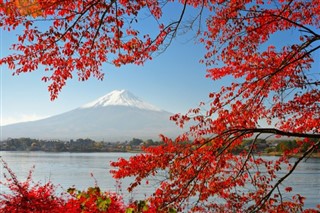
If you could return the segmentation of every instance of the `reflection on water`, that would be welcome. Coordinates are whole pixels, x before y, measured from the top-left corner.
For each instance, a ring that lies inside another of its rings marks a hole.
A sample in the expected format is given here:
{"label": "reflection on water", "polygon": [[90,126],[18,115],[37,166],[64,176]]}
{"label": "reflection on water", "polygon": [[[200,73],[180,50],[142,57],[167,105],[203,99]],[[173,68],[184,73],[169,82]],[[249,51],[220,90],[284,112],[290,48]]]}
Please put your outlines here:
{"label": "reflection on water", "polygon": [[[25,180],[25,179],[33,165],[36,167],[32,178],[36,181],[46,182],[50,180],[56,185],[61,185],[60,191],[65,190],[72,186],[81,190],[94,185],[96,181],[103,190],[119,191],[117,184],[109,172],[112,168],[110,166],[110,161],[116,161],[119,157],[128,158],[135,154],[129,153],[56,153],[34,152],[0,152],[0,156],[8,163],[10,168],[14,171],[20,180]],[[294,190],[293,193],[297,193],[303,196],[307,197],[306,203],[306,207],[314,207],[320,203],[320,159],[311,158],[301,163],[293,174],[286,181],[283,185],[292,186]],[[122,191],[126,201],[132,197],[136,199],[143,199],[153,192],[153,186],[150,184],[146,186],[141,186],[133,192],[129,194],[123,189]],[[129,178],[122,181],[122,188],[126,188],[130,182]],[[4,169],[1,166],[1,175]],[[1,188],[0,190],[3,191],[7,189]],[[273,157],[265,157],[272,159]],[[151,183],[155,181],[149,180]],[[90,175],[93,174],[94,178]],[[2,175],[0,178],[3,179]]]}

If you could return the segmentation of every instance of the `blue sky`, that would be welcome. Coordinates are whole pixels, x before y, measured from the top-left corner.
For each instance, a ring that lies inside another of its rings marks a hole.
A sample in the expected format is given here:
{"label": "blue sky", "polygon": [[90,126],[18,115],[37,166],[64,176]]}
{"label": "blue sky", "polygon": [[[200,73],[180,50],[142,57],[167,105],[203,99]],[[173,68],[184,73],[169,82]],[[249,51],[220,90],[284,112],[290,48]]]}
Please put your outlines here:
{"label": "blue sky", "polygon": [[[129,65],[118,68],[105,64],[102,69],[105,74],[105,78],[102,82],[93,78],[85,82],[78,82],[75,74],[74,79],[68,81],[60,94],[58,99],[54,101],[50,101],[49,93],[47,89],[48,84],[41,81],[45,73],[41,68],[37,72],[22,74],[18,76],[12,76],[12,71],[3,66],[0,67],[1,98],[0,102],[1,116],[1,125],[17,122],[31,120],[59,114],[74,109],[94,100],[116,89],[124,89],[128,90],[145,101],[157,106],[162,109],[175,113],[185,113],[191,108],[197,107],[201,101],[208,102],[208,94],[213,91],[216,91],[223,85],[229,84],[230,78],[214,82],[212,80],[205,78],[205,73],[206,67],[198,62],[206,52],[203,46],[191,39],[194,35],[194,31],[184,36],[178,36],[167,50],[162,54],[156,57],[151,61],[146,62],[144,66]],[[16,41],[16,32],[8,32],[0,29],[0,57],[7,55],[11,44]],[[271,41],[274,45],[292,42],[292,38],[297,38],[296,32],[289,31],[272,37]],[[171,14],[179,15],[175,10],[181,10],[181,5],[174,5],[166,8],[171,16],[165,16],[164,19],[177,19]],[[152,34],[152,30],[149,31],[151,23],[148,23],[150,19],[144,19],[143,31]],[[316,59],[315,68],[319,70],[319,52],[313,57]],[[188,10],[187,18],[194,14],[192,10]]]}
{"label": "blue sky", "polygon": [[[47,89],[48,84],[41,81],[42,76],[46,73],[40,68],[37,72],[22,74],[18,76],[12,76],[12,71],[3,66],[0,67],[1,77],[1,125],[17,122],[31,120],[45,117],[69,111],[108,93],[116,89],[125,89],[130,91],[143,100],[173,113],[186,112],[191,108],[198,106],[199,102],[208,100],[208,93],[219,88],[219,84],[205,78],[205,66],[199,63],[205,52],[204,48],[200,44],[196,44],[194,40],[189,39],[194,35],[189,35],[178,37],[164,53],[156,57],[142,66],[130,65],[117,68],[110,65],[104,65],[103,70],[105,77],[104,81],[99,81],[93,78],[85,82],[79,82],[76,77],[68,82],[60,94],[58,99],[54,101],[50,101],[49,93]],[[16,32],[9,32],[1,30],[0,35],[1,57],[8,55],[10,46],[16,39]]]}
{"label": "blue sky", "polygon": [[[166,52],[150,61],[143,66],[130,65],[119,68],[115,68],[111,66],[104,66],[105,78],[102,82],[93,78],[86,82],[78,82],[76,78],[68,81],[66,87],[64,87],[57,100],[51,102],[47,88],[47,84],[40,80],[44,73],[40,70],[39,72],[22,74],[18,76],[12,76],[12,72],[5,67],[1,67],[1,94],[2,122],[6,123],[11,120],[12,121],[27,118],[34,118],[48,116],[68,111],[78,107],[101,96],[116,89],[127,89],[142,99],[170,112],[186,112],[189,108],[197,106],[200,101],[206,100],[209,92],[212,91],[213,84],[211,80],[205,78],[205,66],[197,63],[203,54],[202,48],[195,48],[194,42],[184,43],[176,41]],[[6,40],[6,36],[3,32],[2,45]],[[5,44],[0,47],[7,46]]]}

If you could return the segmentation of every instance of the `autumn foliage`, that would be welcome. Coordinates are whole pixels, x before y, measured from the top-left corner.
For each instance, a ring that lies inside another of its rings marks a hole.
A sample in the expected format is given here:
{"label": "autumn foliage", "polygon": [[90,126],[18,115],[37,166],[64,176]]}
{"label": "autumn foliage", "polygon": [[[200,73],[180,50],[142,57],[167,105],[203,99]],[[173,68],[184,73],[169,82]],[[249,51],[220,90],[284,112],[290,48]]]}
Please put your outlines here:
{"label": "autumn foliage", "polygon": [[[65,85],[67,80],[73,77],[73,72],[76,70],[79,80],[86,80],[91,76],[102,79],[101,65],[106,62],[114,63],[115,67],[130,63],[141,64],[146,60],[151,58],[150,53],[155,51],[165,38],[169,30],[159,24],[159,34],[155,39],[151,39],[148,35],[140,35],[139,31],[130,26],[136,21],[139,11],[144,8],[149,10],[155,18],[161,16],[161,10],[157,1],[113,1],[107,2],[98,0],[90,1],[66,1],[46,0],[42,1],[34,0],[18,0],[14,1],[0,1],[0,27],[8,31],[14,30],[19,26],[23,27],[24,31],[23,35],[18,36],[18,43],[12,46],[12,50],[17,50],[17,53],[1,59],[0,64],[8,64],[9,68],[15,70],[15,74],[37,70],[40,64],[46,66],[45,71],[51,74],[42,78],[42,80],[51,82],[49,89],[52,99],[56,98],[61,88]],[[43,32],[37,28],[35,21],[39,19],[43,19],[49,24],[49,28]],[[37,19],[30,19],[30,17],[37,17]],[[127,18],[132,21],[127,22]]]}
{"label": "autumn foliage", "polygon": [[80,191],[74,188],[69,188],[68,191],[58,194],[57,190],[57,186],[53,185],[50,181],[44,184],[32,181],[32,176],[34,168],[31,169],[27,178],[25,181],[19,181],[15,173],[11,170],[6,162],[2,159],[2,164],[6,172],[4,174],[4,180],[0,182],[1,189],[7,188],[9,192],[1,192],[0,197],[0,212],[4,212],[8,213],[12,212],[21,213],[41,213],[45,212],[56,213],[98,213],[102,212],[111,213],[149,213],[156,212],[155,207],[152,207],[148,201],[136,201],[127,205],[124,202],[120,196],[114,193],[101,191],[98,186],[90,187],[84,191]]}
{"label": "autumn foliage", "polygon": [[[25,30],[12,47],[18,52],[0,59],[0,64],[6,64],[17,74],[36,70],[40,65],[44,65],[48,75],[42,79],[50,82],[51,99],[55,99],[67,80],[77,72],[79,80],[85,80],[92,76],[102,79],[101,64],[109,62],[118,67],[129,63],[142,64],[155,52],[163,49],[170,44],[182,25],[192,27],[195,22],[200,23],[196,35],[200,42],[204,44],[207,51],[200,63],[207,65],[207,77],[215,81],[226,78],[232,79],[230,83],[209,94],[210,101],[190,110],[187,114],[178,114],[170,118],[180,126],[184,126],[191,120],[191,129],[174,140],[163,136],[164,145],[146,148],[145,153],[113,163],[115,178],[136,177],[130,187],[130,191],[144,180],[161,172],[167,175],[159,183],[158,187],[149,201],[159,211],[166,211],[171,208],[181,210],[212,212],[314,212],[318,210],[303,210],[304,200],[303,195],[297,194],[288,198],[283,195],[294,189],[289,187],[283,188],[282,184],[302,160],[306,158],[319,147],[320,133],[320,87],[319,67],[314,67],[315,62],[314,58],[319,56],[320,0],[289,0],[267,1],[262,0],[250,1],[229,0],[177,1],[182,5],[181,14],[178,20],[162,24],[162,3],[174,3],[153,0],[135,1],[116,0],[112,1],[57,1],[53,0],[35,1],[0,1],[0,27],[6,30],[13,30],[19,26]],[[299,138],[297,147],[286,150],[285,154],[276,160],[268,160],[260,156],[255,150],[259,138],[264,138],[266,134],[278,137],[282,136]],[[157,31],[156,35],[141,34],[138,29],[140,13],[149,13],[155,20]],[[243,140],[250,137],[254,139],[248,149],[235,154]],[[36,27],[35,21],[42,19],[50,23],[47,29],[41,30]],[[195,15],[191,20],[186,17],[185,12],[187,8],[195,8]],[[301,154],[290,164],[289,159],[292,154]],[[279,42],[275,42],[276,38],[284,38]],[[34,5],[26,7],[26,2]]]}
{"label": "autumn foliage", "polygon": [[20,182],[12,170],[8,167],[7,163],[2,160],[3,167],[8,171],[8,174],[4,176],[4,180],[2,177],[0,183],[2,188],[7,187],[10,191],[7,193],[1,192],[0,198],[0,212],[26,212],[24,213],[32,212],[41,212],[45,211],[49,212],[59,212],[64,204],[64,200],[58,197],[54,196],[55,187],[49,182],[45,184],[35,183],[32,182],[32,174],[33,170],[31,170],[26,180]]}

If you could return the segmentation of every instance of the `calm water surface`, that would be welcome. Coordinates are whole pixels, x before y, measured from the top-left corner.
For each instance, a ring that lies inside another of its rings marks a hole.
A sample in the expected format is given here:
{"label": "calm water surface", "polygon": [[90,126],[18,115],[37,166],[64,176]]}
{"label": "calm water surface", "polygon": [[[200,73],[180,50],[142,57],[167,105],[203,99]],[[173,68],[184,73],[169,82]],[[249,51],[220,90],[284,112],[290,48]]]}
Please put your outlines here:
{"label": "calm water surface", "polygon": [[[131,198],[138,199],[143,199],[154,191],[152,184],[146,186],[142,186],[132,193],[127,193],[125,189],[128,185],[131,179],[126,179],[122,181],[122,191],[117,187],[117,183],[112,178],[110,171],[112,169],[109,162],[116,161],[119,157],[128,158],[135,154],[129,153],[56,153],[34,152],[0,152],[0,156],[8,163],[10,168],[14,171],[20,180],[25,180],[25,179],[33,165],[35,165],[35,170],[33,176],[34,180],[44,183],[50,180],[56,185],[60,186],[59,190],[63,191],[73,186],[81,190],[94,185],[96,180],[101,189],[115,191],[122,193],[126,200]],[[308,198],[305,203],[307,207],[314,207],[320,203],[320,159],[310,158],[306,162],[302,162],[294,173],[284,184],[294,188],[294,193],[298,193]],[[1,192],[8,190],[2,186]],[[1,174],[4,172],[1,166]],[[148,180],[152,183],[155,180]],[[275,157],[266,157],[270,159]],[[90,175],[93,174],[94,178]],[[4,179],[0,176],[1,180]]]}

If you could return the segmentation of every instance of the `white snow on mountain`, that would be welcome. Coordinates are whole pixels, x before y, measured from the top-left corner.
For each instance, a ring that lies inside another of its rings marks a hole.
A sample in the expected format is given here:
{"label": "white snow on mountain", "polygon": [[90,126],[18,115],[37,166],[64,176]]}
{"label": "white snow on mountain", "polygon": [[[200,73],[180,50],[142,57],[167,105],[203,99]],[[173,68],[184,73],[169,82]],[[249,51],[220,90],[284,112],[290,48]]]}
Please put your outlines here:
{"label": "white snow on mountain", "polygon": [[93,108],[111,106],[125,106],[136,107],[141,109],[157,111],[162,111],[162,110],[151,104],[145,102],[141,100],[130,92],[126,90],[115,90],[101,97],[94,101],[86,104],[79,108]]}

